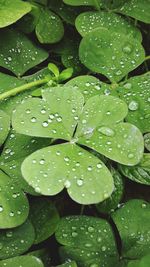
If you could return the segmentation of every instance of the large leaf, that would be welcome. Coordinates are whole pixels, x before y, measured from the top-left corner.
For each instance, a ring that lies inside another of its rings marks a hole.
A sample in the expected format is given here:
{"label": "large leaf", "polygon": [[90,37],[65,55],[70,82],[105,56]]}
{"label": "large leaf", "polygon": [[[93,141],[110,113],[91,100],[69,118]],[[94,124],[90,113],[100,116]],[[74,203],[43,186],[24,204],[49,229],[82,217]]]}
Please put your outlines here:
{"label": "large leaf", "polygon": [[69,258],[76,261],[78,265],[82,267],[93,266],[99,266],[110,267],[117,262],[118,257],[117,252],[116,246],[113,233],[111,228],[107,221],[98,218],[83,216],[71,216],[69,217],[63,218],[60,222],[56,231],[56,238],[59,243],[64,246],[62,250],[61,254],[64,254],[63,258]]}
{"label": "large leaf", "polygon": [[44,267],[44,266],[40,259],[33,256],[18,256],[20,257],[15,257],[13,258],[0,261],[0,267],[7,267],[5,266],[10,267],[14,266],[17,267],[21,267],[19,266],[25,267],[29,266],[30,267],[30,266],[35,267]]}
{"label": "large leaf", "polygon": [[138,20],[142,21],[146,23],[150,23],[150,12],[149,14],[150,6],[150,1],[148,0],[127,0],[129,1],[124,1],[123,5],[117,9],[117,13],[118,12],[125,15],[130,16]]}
{"label": "large leaf", "polygon": [[0,228],[2,229],[15,227],[23,223],[26,219],[28,215],[29,210],[29,206],[27,198],[17,185],[14,186],[14,185],[10,178],[5,174],[1,171],[0,172],[0,189],[1,187],[0,196]]}
{"label": "large leaf", "polygon": [[150,92],[149,88],[150,78],[150,74],[149,72],[142,75],[133,77],[129,79],[124,83],[119,85],[121,86],[117,88],[118,95],[120,96],[121,100],[122,99],[127,103],[129,111],[127,116],[126,119],[128,122],[132,123],[138,127],[143,133],[150,131]]}
{"label": "large leaf", "polygon": [[52,202],[47,199],[37,198],[36,198],[32,200],[30,207],[30,213],[29,217],[34,227],[36,236],[35,237],[34,244],[37,244],[43,241],[49,237],[53,234],[54,234],[56,228],[59,221],[59,215],[56,208]]}
{"label": "large leaf", "polygon": [[65,139],[69,140],[72,136],[80,114],[81,113],[84,101],[83,95],[76,91],[72,91],[72,88],[65,87],[61,88],[59,87],[55,87],[43,92],[43,100],[37,98],[33,98],[29,99],[21,104],[13,115],[13,125],[16,131],[27,135],[43,137],[48,137]]}
{"label": "large leaf", "polygon": [[48,53],[44,50],[43,49],[38,47],[27,38],[24,34],[17,31],[10,29],[6,29],[8,30],[2,31],[0,33],[0,39],[1,37],[0,48],[1,53],[0,56],[0,66],[1,66],[11,71],[18,76],[22,75],[28,70],[32,68],[38,64],[42,62],[48,57]]}
{"label": "large leaf", "polygon": [[37,191],[44,195],[54,195],[58,193],[66,186],[68,193],[72,199],[79,203],[84,204],[97,203],[102,201],[110,196],[113,190],[113,180],[111,175],[109,171],[103,163],[96,157],[87,151],[74,144],[67,144],[57,145],[48,147],[37,151],[26,158],[22,165],[22,173],[26,181]]}
{"label": "large leaf", "polygon": [[145,57],[144,50],[139,41],[130,36],[121,33],[115,32],[111,32],[110,30],[97,28],[91,32],[86,35],[81,42],[79,50],[79,54],[81,62],[88,68],[92,71],[103,74],[113,82],[118,82],[126,75],[131,71],[137,67],[144,61]]}
{"label": "large leaf", "polygon": [[0,3],[0,28],[6,27],[7,26],[13,23],[14,23],[26,14],[31,11],[31,5],[29,3],[21,1],[22,0],[1,0]]}
{"label": "large leaf", "polygon": [[75,24],[77,29],[79,33],[83,36],[97,28],[104,29],[102,28],[110,30],[111,32],[115,32],[122,33],[128,36],[128,35],[133,37],[139,40],[140,42],[142,39],[142,37],[140,31],[132,24],[126,20],[122,17],[114,13],[110,13],[102,11],[100,12],[89,11],[87,12],[81,13],[77,18]]}
{"label": "large leaf", "polygon": [[125,257],[132,259],[138,259],[143,256],[149,253],[150,247],[149,223],[150,217],[150,205],[144,201],[142,200],[131,200],[127,202],[120,209],[115,212],[112,216],[120,235],[122,242],[122,256]]}
{"label": "large leaf", "polygon": [[0,111],[0,146],[2,145],[6,138],[8,134],[10,127],[10,118],[6,113],[1,110]]}
{"label": "large leaf", "polygon": [[63,25],[61,20],[56,14],[49,10],[45,8],[41,8],[40,14],[38,22],[36,26],[36,33],[37,37],[41,44],[42,43],[55,43],[61,40],[62,36],[63,38],[64,30]]}
{"label": "large leaf", "polygon": [[34,229],[32,225],[29,221],[26,221],[25,223],[18,227],[12,229],[6,230],[1,230],[0,235],[0,242],[1,246],[0,253],[0,259],[5,259],[17,256],[22,254],[28,250],[30,248],[34,241],[35,235]]}
{"label": "large leaf", "polygon": [[119,168],[123,175],[136,182],[139,183],[147,185],[150,185],[150,153],[145,153],[143,156],[142,160],[140,161],[138,165],[129,167],[130,166],[127,166],[119,165]]}

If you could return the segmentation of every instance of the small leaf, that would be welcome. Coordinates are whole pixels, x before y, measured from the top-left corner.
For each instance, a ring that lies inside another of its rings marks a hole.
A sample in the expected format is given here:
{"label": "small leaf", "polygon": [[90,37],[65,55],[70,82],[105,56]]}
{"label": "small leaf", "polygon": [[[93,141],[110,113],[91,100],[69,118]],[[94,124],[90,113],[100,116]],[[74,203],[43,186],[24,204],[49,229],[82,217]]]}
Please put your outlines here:
{"label": "small leaf", "polygon": [[15,30],[10,29],[4,30],[6,31],[1,31],[1,37],[0,48],[1,52],[0,57],[0,66],[1,66],[11,71],[18,76],[19,76],[23,75],[26,71],[32,68],[38,64],[44,61],[48,57],[48,53],[44,50],[43,49],[38,47],[34,44],[22,33]]}
{"label": "small leaf", "polygon": [[120,235],[122,242],[122,256],[127,258],[134,259],[138,259],[143,256],[149,253],[150,247],[149,225],[150,215],[150,205],[143,200],[138,200],[134,199],[127,202],[118,210],[112,215],[112,217],[115,223]]}
{"label": "small leaf", "polygon": [[59,74],[59,69],[58,68],[55,64],[51,63],[48,64],[48,68],[52,73],[52,75],[53,73],[55,77],[58,78],[60,73]]}
{"label": "small leaf", "polygon": [[0,3],[0,28],[2,28],[14,23],[26,14],[30,12],[31,11],[31,7],[30,3],[21,1],[19,0],[7,0],[3,1],[3,0]]}
{"label": "small leaf", "polygon": [[10,118],[6,113],[1,110],[0,111],[0,146],[2,145],[6,138],[10,129]]}
{"label": "small leaf", "polygon": [[40,43],[48,43],[52,44],[57,42],[61,40],[64,34],[64,29],[63,24],[60,18],[56,14],[49,10],[45,8],[41,8],[40,16],[38,22],[36,26],[36,34],[38,39]]}
{"label": "small leaf", "polygon": [[103,163],[96,157],[87,151],[83,149],[76,145],[74,145],[67,143],[69,144],[56,145],[45,148],[37,151],[26,158],[22,165],[22,173],[26,181],[38,192],[44,195],[54,195],[62,191],[65,186],[69,194],[72,199],[81,204],[86,204],[97,203],[102,201],[110,196],[113,190],[113,180],[111,175],[109,171]]}
{"label": "small leaf", "polygon": [[29,266],[36,267],[44,267],[44,266],[40,259],[33,256],[25,256],[27,255],[23,256],[15,257],[13,258],[0,261],[0,267],[6,267],[4,266],[10,267],[14,266],[17,267],[21,267],[19,266],[25,267]]}
{"label": "small leaf", "polygon": [[[99,266],[110,267],[116,263],[118,259],[117,251],[113,233],[111,228],[107,221],[102,219],[92,217],[82,216],[69,216],[71,217],[62,218],[58,227],[56,231],[56,238],[59,243],[63,246],[60,251],[63,258],[68,258],[76,261],[79,266],[85,267],[89,266],[94,267]],[[107,258],[107,263],[105,262]]]}
{"label": "small leaf", "polygon": [[23,223],[26,219],[28,215],[29,210],[29,206],[27,198],[17,185],[14,186],[13,182],[11,180],[6,174],[1,171],[0,172],[0,186],[1,190],[0,195],[0,228],[2,229],[6,228],[10,228],[18,226]]}
{"label": "small leaf", "polygon": [[59,77],[58,81],[59,79],[59,82],[62,82],[72,77],[73,73],[73,68],[68,68],[64,70],[60,73]]}
{"label": "small leaf", "polygon": [[141,184],[150,185],[150,153],[145,153],[143,156],[142,160],[140,161],[138,165],[130,167],[128,166],[119,165],[119,168],[123,175],[136,182]]}
{"label": "small leaf", "polygon": [[0,242],[1,246],[0,255],[0,259],[5,259],[17,256],[22,254],[28,250],[30,248],[34,241],[35,235],[34,229],[32,225],[29,221],[26,221],[25,223],[18,227],[7,230],[1,230],[0,235]]}
{"label": "small leaf", "polygon": [[45,240],[49,237],[54,234],[56,228],[59,221],[59,215],[56,208],[52,202],[47,199],[38,198],[34,198],[36,199],[33,199],[30,205],[30,213],[29,217],[34,227],[36,236],[35,237],[34,244],[37,244]]}
{"label": "small leaf", "polygon": [[98,28],[87,34],[82,40],[79,49],[79,57],[82,63],[93,72],[100,73],[104,75],[108,78],[113,82],[118,82],[126,75],[137,67],[144,61],[145,57],[144,49],[143,48],[139,41],[130,36],[127,36],[121,33],[115,32],[111,32],[110,30]]}

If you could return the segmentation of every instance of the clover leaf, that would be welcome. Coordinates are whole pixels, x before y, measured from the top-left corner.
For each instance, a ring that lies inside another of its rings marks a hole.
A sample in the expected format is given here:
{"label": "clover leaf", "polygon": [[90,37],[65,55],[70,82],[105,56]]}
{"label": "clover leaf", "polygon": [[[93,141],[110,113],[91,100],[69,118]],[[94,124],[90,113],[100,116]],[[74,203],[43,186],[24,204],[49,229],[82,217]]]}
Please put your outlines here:
{"label": "clover leaf", "polygon": [[[118,260],[118,255],[115,241],[113,233],[109,223],[105,220],[99,218],[84,216],[67,216],[69,217],[62,218],[55,233],[57,241],[64,246],[60,248],[61,257],[65,259],[69,258],[77,262],[78,266],[87,267],[91,266],[92,267],[105,266],[110,267],[115,264]],[[105,262],[107,257],[107,263]]]}
{"label": "clover leaf", "polygon": [[142,37],[140,32],[133,24],[126,20],[122,17],[121,16],[114,13],[109,13],[104,11],[96,12],[92,11],[88,11],[88,12],[81,13],[76,19],[75,24],[78,31],[82,36],[83,37],[95,29],[99,28],[100,29],[107,29],[111,31],[111,33],[114,32],[122,33],[126,35],[129,35],[139,40],[140,42],[142,39]]}
{"label": "clover leaf", "polygon": [[1,187],[0,196],[0,228],[2,229],[15,227],[23,223],[26,219],[28,215],[29,211],[29,206],[27,198],[22,191],[19,186],[15,185],[14,187],[14,184],[8,176],[0,170],[0,189]]}
{"label": "clover leaf", "polygon": [[122,242],[122,256],[125,257],[132,259],[138,259],[143,256],[149,253],[150,245],[149,226],[150,214],[150,210],[149,203],[148,203],[143,200],[138,200],[134,199],[127,202],[119,209],[112,215],[112,217],[115,223],[120,235]]}
{"label": "clover leaf", "polygon": [[30,248],[34,241],[35,235],[34,229],[31,223],[27,220],[25,223],[20,226],[16,227],[11,229],[1,230],[0,235],[0,247],[1,245],[0,254],[0,260],[5,259],[17,256],[22,254],[28,250]]}
{"label": "clover leaf", "polygon": [[[110,173],[103,163],[99,159],[78,145],[81,144],[94,149],[99,152],[112,159],[127,165],[134,165],[139,162],[143,154],[143,138],[140,132],[135,126],[122,122],[127,113],[127,107],[125,103],[118,98],[107,96],[95,96],[89,99],[83,109],[84,99],[82,94],[76,90],[65,86],[52,88],[43,91],[43,100],[38,98],[31,98],[23,102],[14,112],[12,121],[14,129],[18,132],[24,134],[34,136],[48,137],[70,141],[70,143],[65,143],[60,145],[56,145],[44,148],[35,152],[25,159],[22,165],[22,174],[26,181],[38,192],[45,195],[54,195],[59,193],[65,186],[72,199],[80,203],[86,204],[93,203],[97,203],[102,201],[110,196],[113,190],[113,180]],[[95,111],[95,107],[97,107],[98,112]],[[57,166],[62,166],[58,170]]]}
{"label": "clover leaf", "polygon": [[14,1],[8,0],[3,0],[1,1],[0,2],[0,28],[2,28],[14,23],[26,14],[30,12],[31,11],[31,7],[30,3],[21,1],[22,0],[12,0]]}
{"label": "clover leaf", "polygon": [[33,256],[28,256],[24,255],[26,256],[20,256],[9,259],[4,260],[0,261],[0,267],[6,267],[4,266],[10,267],[14,266],[17,267],[21,267],[19,266],[25,267],[29,266],[36,267],[44,267],[44,266],[40,259]]}
{"label": "clover leaf", "polygon": [[82,63],[89,69],[94,72],[100,73],[104,75],[108,78],[113,82],[118,82],[131,71],[140,65],[144,61],[145,57],[144,50],[141,44],[138,40],[133,38],[132,36],[128,36],[121,33],[115,32],[111,32],[110,30],[102,28],[98,28],[85,35],[80,44],[79,51],[79,56]]}
{"label": "clover leaf", "polygon": [[47,59],[48,55],[46,51],[32,43],[29,38],[22,33],[15,30],[10,29],[6,29],[4,34],[2,30],[0,34],[1,35],[0,50],[1,50],[0,59],[0,66],[1,66],[11,71],[18,76],[22,75],[28,70]]}
{"label": "clover leaf", "polygon": [[8,134],[10,127],[10,118],[6,113],[1,110],[0,111],[0,146],[2,145],[6,138]]}
{"label": "clover leaf", "polygon": [[139,183],[147,185],[150,185],[150,153],[145,153],[143,156],[142,160],[135,166],[127,166],[119,165],[119,168],[123,175],[136,182]]}

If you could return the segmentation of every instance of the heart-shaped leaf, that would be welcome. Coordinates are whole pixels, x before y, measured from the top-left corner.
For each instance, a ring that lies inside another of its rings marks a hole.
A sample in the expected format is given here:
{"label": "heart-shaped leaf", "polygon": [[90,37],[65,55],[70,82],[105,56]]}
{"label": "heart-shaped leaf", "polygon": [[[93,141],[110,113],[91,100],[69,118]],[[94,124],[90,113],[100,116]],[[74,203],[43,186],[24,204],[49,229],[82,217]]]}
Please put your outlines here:
{"label": "heart-shaped leaf", "polygon": [[0,1],[0,28],[6,27],[7,26],[13,23],[14,23],[26,14],[30,12],[31,11],[31,7],[30,3],[21,1],[22,0],[7,0],[3,1],[4,0]]}
{"label": "heart-shaped leaf", "polygon": [[1,110],[0,111],[0,146],[2,145],[6,138],[10,129],[10,118],[6,113]]}
{"label": "heart-shaped leaf", "polygon": [[122,99],[127,103],[129,111],[127,116],[126,119],[128,122],[132,123],[138,127],[143,133],[150,131],[150,92],[149,88],[150,78],[150,74],[149,72],[142,75],[133,77],[129,79],[124,83],[119,85],[121,86],[117,88],[118,96]]}
{"label": "heart-shaped leaf", "polygon": [[17,267],[21,267],[19,266],[25,267],[29,266],[36,267],[44,267],[44,266],[40,259],[33,256],[18,256],[20,257],[15,257],[13,258],[0,261],[0,267],[6,267],[4,266],[10,267],[14,266]]}
{"label": "heart-shaped leaf", "polygon": [[56,208],[52,202],[47,199],[37,198],[36,198],[32,200],[30,207],[30,213],[29,217],[34,227],[36,236],[35,237],[34,244],[37,244],[43,241],[49,237],[54,233],[56,228],[59,221],[59,215]]}
{"label": "heart-shaped leaf", "polygon": [[109,171],[103,163],[96,157],[87,151],[74,144],[68,144],[57,145],[51,146],[37,151],[26,158],[22,165],[22,173],[26,181],[38,192],[44,195],[54,195],[58,193],[66,186],[68,193],[72,199],[79,203],[84,204],[97,203],[102,201],[110,196],[113,190],[113,180],[111,175]]}
{"label": "heart-shaped leaf", "polygon": [[33,43],[22,33],[15,30],[10,29],[4,30],[6,31],[1,31],[0,34],[1,41],[0,44],[0,52],[1,50],[0,59],[0,66],[1,66],[11,71],[18,76],[19,76],[23,75],[26,71],[32,68],[38,64],[44,61],[48,57],[48,53],[44,50],[43,49],[38,47]]}
{"label": "heart-shaped leaf", "polygon": [[[63,24],[60,18],[54,13],[48,9],[45,8],[41,8],[40,10],[40,14],[37,25],[36,24],[36,29],[35,29],[37,37],[40,43],[55,43],[59,41],[60,41],[63,36],[64,32],[64,29]],[[43,19],[44,16],[44,21]]]}
{"label": "heart-shaped leaf", "polygon": [[139,183],[147,185],[150,185],[150,153],[146,153],[143,155],[143,159],[135,166],[130,166],[132,167],[127,166],[119,165],[119,168],[123,175],[136,182]]}
{"label": "heart-shaped leaf", "polygon": [[119,232],[122,242],[122,256],[125,257],[132,259],[138,259],[143,256],[149,253],[150,245],[149,225],[150,215],[150,205],[144,201],[142,200],[131,200],[127,202],[122,207],[115,212],[112,216],[115,223]]}
{"label": "heart-shaped leaf", "polygon": [[11,180],[6,174],[1,171],[0,172],[0,189],[1,187],[0,196],[0,228],[2,229],[15,227],[23,223],[26,219],[28,215],[29,210],[29,206],[27,198],[17,185],[14,186],[13,182]]}
{"label": "heart-shaped leaf", "polygon": [[[85,267],[90,266],[97,267],[99,266],[110,267],[116,263],[118,259],[117,251],[113,233],[111,228],[107,221],[98,218],[83,216],[69,216],[71,217],[62,218],[58,227],[56,231],[56,238],[58,242],[62,245],[61,252],[63,258],[69,258],[76,261],[79,266]],[[107,257],[107,263],[105,262]]]}
{"label": "heart-shaped leaf", "polygon": [[144,50],[140,42],[132,37],[116,32],[111,32],[110,30],[97,28],[91,32],[86,35],[82,40],[79,49],[79,56],[82,63],[88,68],[92,71],[103,74],[113,82],[118,82],[126,75],[131,71],[137,67],[144,61],[145,57]]}
{"label": "heart-shaped leaf", "polygon": [[116,32],[131,36],[139,40],[140,41],[142,41],[142,36],[139,30],[132,24],[119,15],[118,15],[114,13],[110,13],[102,11],[98,12],[90,11],[82,13],[77,17],[75,24],[78,31],[82,36],[84,36],[89,33],[95,29],[99,28],[100,29],[107,29],[111,31],[112,32]]}
{"label": "heart-shaped leaf", "polygon": [[34,229],[32,225],[29,221],[26,221],[25,223],[18,227],[12,229],[6,230],[1,230],[0,235],[0,247],[1,245],[0,254],[0,260],[5,259],[17,256],[22,254],[28,250],[30,248],[34,241],[35,235]]}

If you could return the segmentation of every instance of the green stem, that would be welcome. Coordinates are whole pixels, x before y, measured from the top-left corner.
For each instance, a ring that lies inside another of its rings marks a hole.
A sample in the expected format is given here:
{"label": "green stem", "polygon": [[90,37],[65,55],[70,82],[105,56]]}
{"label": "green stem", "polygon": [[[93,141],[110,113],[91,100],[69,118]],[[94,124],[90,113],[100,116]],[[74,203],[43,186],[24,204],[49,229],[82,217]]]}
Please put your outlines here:
{"label": "green stem", "polygon": [[96,0],[94,0],[94,5],[97,11],[100,11],[100,7],[98,1]]}
{"label": "green stem", "polygon": [[150,55],[145,57],[145,61],[148,60],[150,60]]}
{"label": "green stem", "polygon": [[14,88],[8,91],[1,94],[0,95],[0,101],[12,96],[13,96],[24,91],[31,89],[33,87],[41,85],[46,83],[49,81],[45,78],[40,80],[39,80],[25,84],[21,86]]}

